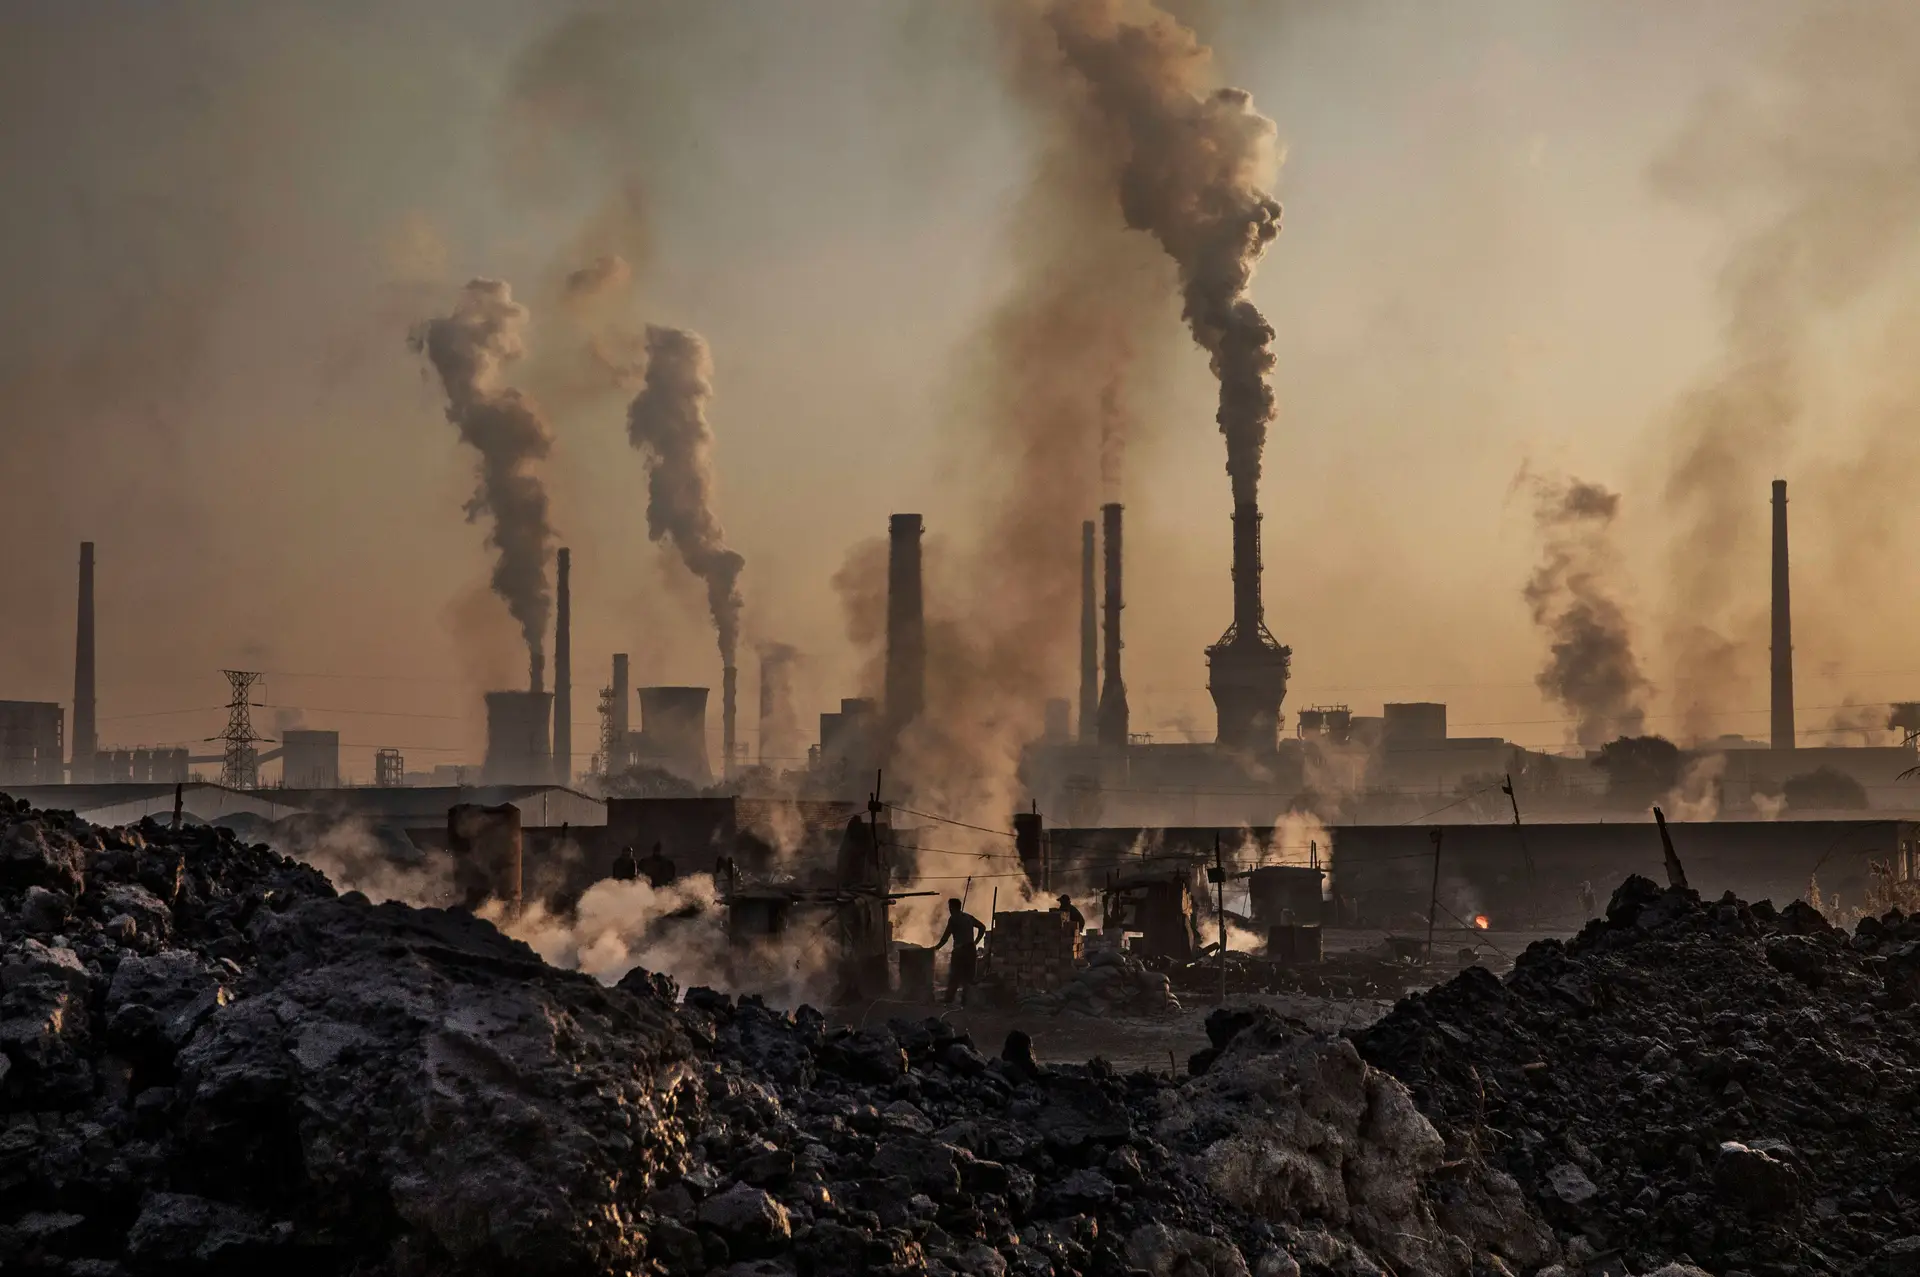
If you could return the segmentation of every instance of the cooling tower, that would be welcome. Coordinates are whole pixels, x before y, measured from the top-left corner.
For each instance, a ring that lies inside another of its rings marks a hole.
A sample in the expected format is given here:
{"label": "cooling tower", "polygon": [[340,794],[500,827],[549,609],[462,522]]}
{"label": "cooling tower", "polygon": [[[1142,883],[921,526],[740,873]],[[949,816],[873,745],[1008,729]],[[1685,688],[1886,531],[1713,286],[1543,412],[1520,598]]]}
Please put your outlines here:
{"label": "cooling tower", "polygon": [[706,687],[657,686],[640,688],[641,729],[636,739],[638,763],[664,770],[698,785],[711,783],[705,731],[705,714],[709,693]]}
{"label": "cooling tower", "polygon": [[487,716],[487,749],[482,774],[482,784],[541,784],[550,782],[552,761],[548,735],[552,704],[552,694],[541,692],[501,691],[485,693]]}
{"label": "cooling tower", "polygon": [[289,729],[282,732],[282,768],[283,784],[290,788],[335,788],[339,786],[339,733],[335,731]]}

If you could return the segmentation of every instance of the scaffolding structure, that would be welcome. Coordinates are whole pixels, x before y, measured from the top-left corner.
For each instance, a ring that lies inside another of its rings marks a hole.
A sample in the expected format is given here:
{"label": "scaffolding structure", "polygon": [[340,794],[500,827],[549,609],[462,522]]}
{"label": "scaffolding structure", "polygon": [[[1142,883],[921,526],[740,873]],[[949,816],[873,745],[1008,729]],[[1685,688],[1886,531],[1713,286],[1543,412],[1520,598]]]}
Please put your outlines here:
{"label": "scaffolding structure", "polygon": [[405,762],[402,751],[397,748],[379,748],[374,755],[374,785],[381,788],[395,788],[404,786]]}

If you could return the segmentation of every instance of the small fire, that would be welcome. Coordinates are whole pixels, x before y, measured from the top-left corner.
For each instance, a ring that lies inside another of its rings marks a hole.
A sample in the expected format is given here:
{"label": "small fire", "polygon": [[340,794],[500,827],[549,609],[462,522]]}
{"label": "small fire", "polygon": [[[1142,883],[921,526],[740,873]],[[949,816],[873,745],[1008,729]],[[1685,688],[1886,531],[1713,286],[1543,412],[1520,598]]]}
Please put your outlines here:
{"label": "small fire", "polygon": [[1485,930],[1490,929],[1490,919],[1485,914],[1476,914],[1472,920],[1475,928]]}

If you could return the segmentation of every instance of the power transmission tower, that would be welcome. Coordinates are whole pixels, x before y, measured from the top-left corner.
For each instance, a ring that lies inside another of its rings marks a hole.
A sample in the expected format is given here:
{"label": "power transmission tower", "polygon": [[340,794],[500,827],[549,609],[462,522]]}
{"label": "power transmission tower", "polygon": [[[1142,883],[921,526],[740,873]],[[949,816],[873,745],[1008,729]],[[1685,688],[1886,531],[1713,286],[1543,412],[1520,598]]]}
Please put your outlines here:
{"label": "power transmission tower", "polygon": [[232,694],[228,707],[229,715],[227,727],[220,737],[225,746],[221,783],[232,788],[248,789],[257,787],[258,777],[257,752],[253,745],[262,738],[253,731],[250,720],[251,692],[264,675],[258,672],[234,670],[223,670]]}

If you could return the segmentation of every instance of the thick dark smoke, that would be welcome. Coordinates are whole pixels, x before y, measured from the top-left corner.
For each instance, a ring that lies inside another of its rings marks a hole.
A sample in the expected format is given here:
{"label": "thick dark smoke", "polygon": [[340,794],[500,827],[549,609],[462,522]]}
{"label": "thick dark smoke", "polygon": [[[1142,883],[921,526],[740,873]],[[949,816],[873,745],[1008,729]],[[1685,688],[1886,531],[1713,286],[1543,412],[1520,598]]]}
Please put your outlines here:
{"label": "thick dark smoke", "polygon": [[1120,0],[1056,0],[1047,16],[1068,64],[1086,80],[1092,102],[1123,139],[1126,157],[1118,175],[1119,202],[1128,226],[1151,233],[1180,269],[1184,317],[1220,381],[1218,423],[1226,441],[1235,504],[1255,502],[1268,423],[1274,417],[1272,329],[1246,294],[1255,264],[1280,230],[1281,207],[1267,191],[1276,165],[1275,126],[1252,109],[1250,95],[1239,89],[1209,87],[1210,54],[1190,30],[1164,13],[1149,12],[1134,21],[1123,16]]}
{"label": "thick dark smoke", "polygon": [[1673,525],[1672,600],[1677,681],[1690,731],[1710,732],[1712,713],[1744,698],[1743,670],[1757,673],[1764,658],[1765,595],[1747,586],[1766,559],[1767,479],[1778,476],[1807,424],[1808,383],[1820,359],[1818,326],[1897,274],[1898,262],[1920,239],[1920,7],[1904,0],[1866,0],[1852,5],[1816,7],[1763,79],[1708,96],[1652,171],[1656,188],[1681,202],[1722,215],[1738,234],[1720,277],[1724,350],[1718,364],[1682,397],[1671,418],[1673,456],[1665,493]]}
{"label": "thick dark smoke", "polygon": [[480,453],[479,484],[465,511],[470,522],[491,514],[489,541],[499,552],[490,582],[520,626],[529,652],[532,687],[540,691],[544,668],[544,640],[552,605],[548,565],[554,538],[547,494],[537,466],[550,452],[553,435],[536,404],[503,381],[504,366],[523,356],[529,315],[504,281],[477,278],[467,285],[451,316],[430,320],[413,334],[414,349],[424,350],[443,383],[448,400],[447,419],[458,427],[462,439]]}
{"label": "thick dark smoke", "polygon": [[614,254],[601,256],[588,265],[568,272],[564,284],[565,294],[570,301],[581,302],[595,298],[611,290],[623,289],[630,283],[632,275],[631,268],[625,257]]}
{"label": "thick dark smoke", "polygon": [[1571,479],[1534,479],[1535,520],[1542,547],[1541,559],[1523,591],[1534,621],[1549,639],[1548,657],[1535,682],[1549,699],[1576,716],[1573,738],[1584,747],[1595,748],[1616,737],[1643,735],[1647,685],[1633,651],[1631,628],[1609,580],[1613,569],[1610,536],[1620,497],[1598,485]]}
{"label": "thick dark smoke", "polygon": [[714,507],[713,435],[704,411],[711,394],[711,359],[702,337],[686,330],[649,326],[646,339],[648,360],[643,387],[628,409],[628,441],[646,453],[649,478],[648,523],[652,540],[670,539],[688,568],[705,583],[724,666],[734,666],[743,602],[737,583],[745,559],[725,545],[725,534]]}

